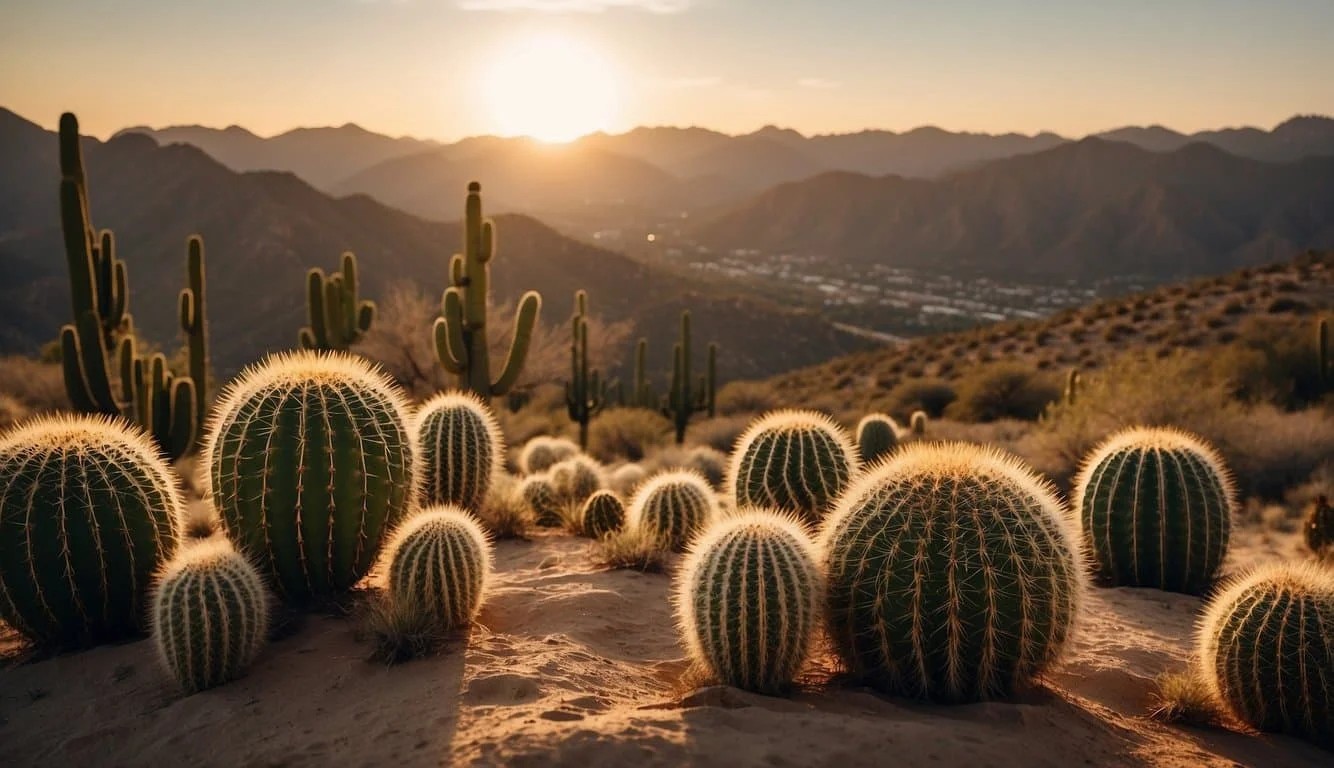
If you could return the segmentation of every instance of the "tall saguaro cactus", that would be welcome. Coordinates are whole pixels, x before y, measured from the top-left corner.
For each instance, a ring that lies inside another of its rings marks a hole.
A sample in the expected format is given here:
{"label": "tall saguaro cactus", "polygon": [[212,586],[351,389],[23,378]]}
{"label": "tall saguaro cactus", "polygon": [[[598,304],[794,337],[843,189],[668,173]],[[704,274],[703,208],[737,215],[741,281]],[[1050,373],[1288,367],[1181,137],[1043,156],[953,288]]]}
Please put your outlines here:
{"label": "tall saguaro cactus", "polygon": [[189,380],[193,383],[194,395],[194,432],[198,432],[205,423],[208,405],[207,389],[208,363],[207,330],[205,307],[205,265],[203,240],[198,236],[191,236],[187,242],[187,264],[188,286],[181,291],[179,299],[180,311],[180,326],[185,336],[188,361]]}
{"label": "tall saguaro cactus", "polygon": [[299,339],[302,348],[326,351],[344,351],[362,338],[372,325],[376,308],[374,302],[360,300],[358,296],[357,264],[354,253],[346,252],[342,255],[341,270],[328,276],[319,268],[310,269],[307,276],[307,296],[309,325],[300,330]]}
{"label": "tall saguaro cactus", "polygon": [[157,353],[141,357],[136,355],[134,337],[125,337],[121,342],[118,352],[122,389],[127,400],[123,415],[144,429],[168,457],[175,459],[185,455],[197,440],[202,423],[199,419],[197,406],[199,401],[194,381],[189,377],[177,377],[169,371],[165,355]]}
{"label": "tall saguaro cactus", "polygon": [[690,418],[696,412],[706,412],[710,418],[715,414],[716,362],[716,344],[709,344],[706,371],[692,387],[691,364],[692,353],[690,311],[684,310],[681,319],[681,338],[674,346],[674,358],[672,382],[669,394],[663,398],[662,413],[673,420],[677,444],[683,443]]}
{"label": "tall saguaro cactus", "polygon": [[636,357],[634,375],[634,389],[631,396],[633,404],[638,407],[651,409],[656,406],[657,401],[647,375],[647,339],[641,337],[636,344]]}
{"label": "tall saguaro cactus", "polygon": [[469,185],[465,208],[464,235],[464,253],[455,255],[451,261],[451,286],[445,290],[442,299],[442,317],[436,320],[433,329],[437,358],[445,369],[458,377],[460,388],[470,390],[485,398],[506,394],[516,382],[526,360],[541,303],[540,294],[529,290],[520,300],[512,341],[504,364],[498,377],[491,379],[487,332],[487,301],[489,286],[489,264],[494,256],[495,238],[493,221],[483,219],[479,183],[473,182]]}
{"label": "tall saguaro cactus", "polygon": [[600,370],[594,369],[590,370],[588,360],[588,345],[587,296],[585,291],[580,290],[575,293],[575,312],[572,319],[571,362],[571,380],[565,384],[565,397],[569,418],[579,425],[579,440],[581,449],[587,449],[588,439],[588,427],[590,419],[605,407],[607,399],[607,383],[602,380]]}

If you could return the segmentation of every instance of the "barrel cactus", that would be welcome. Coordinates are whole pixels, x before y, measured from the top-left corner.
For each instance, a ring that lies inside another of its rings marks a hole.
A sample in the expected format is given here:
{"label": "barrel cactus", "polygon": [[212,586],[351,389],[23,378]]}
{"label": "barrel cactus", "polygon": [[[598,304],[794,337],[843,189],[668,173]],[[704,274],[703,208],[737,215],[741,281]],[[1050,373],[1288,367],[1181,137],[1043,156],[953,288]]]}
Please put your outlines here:
{"label": "barrel cactus", "polygon": [[505,451],[503,438],[498,424],[491,410],[480,398],[470,392],[454,391],[437,394],[422,405],[416,415],[417,444],[422,464],[422,485],[425,501],[431,504],[455,504],[470,510],[479,510],[497,473],[501,471],[500,463]]}
{"label": "barrel cactus", "polygon": [[456,506],[437,506],[424,509],[410,516],[393,534],[389,548],[387,575],[389,599],[397,605],[428,612],[436,618],[444,628],[466,627],[480,609],[491,572],[491,545],[482,529],[471,515]]}
{"label": "barrel cactus", "polygon": [[151,611],[154,641],[160,660],[185,691],[192,693],[217,686],[241,676],[262,647],[267,637],[269,622],[269,607],[266,589],[257,571],[224,539],[217,538],[186,546],[163,570],[153,597]]}
{"label": "barrel cactus", "polygon": [[584,503],[580,514],[581,528],[584,535],[593,538],[600,538],[610,533],[620,530],[625,520],[625,508],[620,498],[612,491],[602,490],[591,495]]}
{"label": "barrel cactus", "polygon": [[910,426],[909,430],[912,435],[918,437],[924,437],[927,431],[928,415],[923,411],[919,410],[912,413],[910,419]]}
{"label": "barrel cactus", "polygon": [[542,435],[533,438],[526,443],[520,454],[518,463],[522,472],[529,475],[545,472],[555,464],[579,453],[579,446],[570,440]]}
{"label": "barrel cactus", "polygon": [[608,484],[613,490],[625,497],[631,496],[640,483],[647,477],[647,471],[638,463],[628,463],[618,467],[609,474]]}
{"label": "barrel cactus", "polygon": [[821,578],[810,543],[800,522],[763,511],[745,510],[715,525],[692,545],[676,585],[676,603],[679,628],[693,662],[711,673],[724,684],[764,693],[779,693],[788,688],[806,658],[819,613]]}
{"label": "barrel cactus", "polygon": [[553,487],[558,497],[563,503],[579,505],[604,486],[604,471],[601,465],[593,459],[583,454],[579,454],[553,465],[548,472]]}
{"label": "barrel cactus", "polygon": [[1309,549],[1318,555],[1322,555],[1327,548],[1334,547],[1334,508],[1330,504],[1327,496],[1320,495],[1312,502],[1303,524],[1303,530],[1305,541]]}
{"label": "barrel cactus", "polygon": [[225,390],[205,442],[204,462],[209,472],[210,488],[228,537],[253,559],[283,597],[296,604],[350,590],[364,577],[376,560],[388,530],[402,518],[415,497],[416,460],[403,395],[382,373],[360,358],[337,352],[303,351],[276,355],[246,371]]}
{"label": "barrel cactus", "polygon": [[756,506],[794,512],[810,523],[818,523],[824,516],[829,506],[860,468],[855,446],[845,431],[825,415],[809,411],[781,410],[766,415],[750,425],[738,440],[728,467],[727,486],[736,507]]}
{"label": "barrel cactus", "polygon": [[172,474],[149,438],[140,430],[101,416],[43,416],[17,425],[0,436],[0,618],[30,640],[47,646],[79,646],[125,638],[140,633],[153,575],[175,551],[185,509]]}
{"label": "barrel cactus", "polygon": [[1207,605],[1197,631],[1197,648],[1204,679],[1217,696],[1237,717],[1261,730],[1285,732],[1334,746],[1334,569],[1310,561],[1302,563],[1281,562],[1265,566],[1231,581]]}
{"label": "barrel cactus", "polygon": [[662,546],[681,552],[694,535],[708,526],[719,514],[717,498],[705,479],[696,472],[688,470],[674,470],[655,475],[640,486],[633,497],[628,515],[627,525],[653,536]]}
{"label": "barrel cactus", "polygon": [[524,478],[519,489],[520,496],[532,511],[535,524],[542,527],[559,527],[562,523],[561,511],[562,503],[549,476],[545,474],[536,474]]}
{"label": "barrel cactus", "polygon": [[1098,580],[1108,585],[1152,587],[1197,595],[1209,587],[1226,554],[1235,497],[1231,476],[1218,453],[1201,439],[1179,430],[1164,428],[1131,428],[1111,436],[1091,453],[1074,481],[1074,506],[1082,525],[1084,538],[1096,562]]}
{"label": "barrel cactus", "polygon": [[861,459],[869,463],[877,460],[891,453],[898,444],[898,428],[892,418],[879,413],[866,415],[857,425],[856,438]]}
{"label": "barrel cactus", "polygon": [[1085,588],[1084,562],[1077,536],[1051,486],[1018,460],[1000,452],[969,444],[913,442],[864,474],[844,493],[822,529],[819,549],[825,558],[827,619],[830,637],[851,670],[882,691],[942,702],[969,702],[1005,696],[1041,673],[1060,653],[1079,612]]}

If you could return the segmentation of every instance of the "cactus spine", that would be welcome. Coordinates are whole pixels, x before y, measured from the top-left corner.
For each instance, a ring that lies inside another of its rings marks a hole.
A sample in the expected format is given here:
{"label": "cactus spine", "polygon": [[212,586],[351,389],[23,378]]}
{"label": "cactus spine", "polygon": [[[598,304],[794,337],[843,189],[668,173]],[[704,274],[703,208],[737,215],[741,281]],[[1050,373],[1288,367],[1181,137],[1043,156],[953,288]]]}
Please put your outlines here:
{"label": "cactus spine", "polygon": [[561,525],[561,502],[549,476],[545,474],[535,474],[525,478],[520,485],[519,495],[533,512],[535,524],[542,527],[557,527]]}
{"label": "cactus spine", "polygon": [[600,538],[606,535],[620,530],[625,521],[625,511],[624,504],[614,492],[607,490],[601,490],[588,497],[584,503],[580,514],[581,528],[583,535],[593,538]]}
{"label": "cactus spine", "polygon": [[491,570],[491,546],[485,534],[471,515],[454,506],[428,507],[412,515],[395,532],[390,543],[387,577],[390,600],[396,604],[430,612],[446,629],[466,627],[481,607]]}
{"label": "cactus spine", "polygon": [[132,636],[140,631],[152,576],[175,551],[184,508],[170,471],[143,432],[103,416],[46,416],[21,424],[0,436],[0,594],[0,617],[34,642],[51,645],[83,645]]}
{"label": "cactus spine", "polygon": [[493,222],[482,218],[479,183],[473,182],[469,185],[465,208],[464,254],[455,254],[451,262],[451,286],[443,293],[442,316],[435,321],[433,331],[437,358],[446,370],[459,377],[459,388],[470,390],[485,398],[503,395],[510,391],[520,375],[528,353],[541,302],[541,296],[533,291],[526,292],[520,300],[513,336],[506,361],[498,378],[491,380],[486,324],[489,283],[489,264],[494,256],[495,238]]}
{"label": "cactus spine", "polygon": [[763,693],[779,693],[788,688],[805,660],[817,620],[822,583],[811,545],[800,523],[767,512],[750,510],[717,524],[692,545],[676,585],[677,623],[693,662],[709,671],[724,684]]}
{"label": "cactus spine", "polygon": [[1113,435],[1090,453],[1074,482],[1074,508],[1079,514],[1086,542],[1095,558],[1099,580],[1110,585],[1152,587],[1197,595],[1208,588],[1227,551],[1235,494],[1231,476],[1217,452],[1197,437],[1172,428],[1132,428]]}
{"label": "cactus spine", "polygon": [[823,528],[819,548],[826,557],[828,624],[831,639],[852,670],[883,691],[943,702],[967,702],[1005,696],[1043,671],[1059,654],[1080,609],[1085,588],[1084,564],[1078,540],[1052,487],[1014,457],[974,445],[913,442],[862,475],[843,495]]}
{"label": "cactus spine", "polygon": [[160,578],[153,597],[151,609],[154,642],[161,662],[186,692],[192,693],[214,687],[240,677],[262,647],[267,637],[269,621],[268,597],[263,582],[255,569],[224,540],[215,539],[188,546],[167,565]]}
{"label": "cactus spine", "polygon": [[596,369],[590,371],[588,361],[588,345],[587,298],[585,290],[578,290],[575,295],[576,310],[572,319],[571,364],[571,380],[564,386],[568,417],[579,425],[579,444],[581,449],[586,449],[588,441],[588,427],[590,419],[605,407],[607,400],[607,383],[602,380],[600,371]]}
{"label": "cactus spine", "polygon": [[778,509],[799,515],[808,522],[817,523],[858,470],[860,465],[856,449],[845,431],[825,415],[811,411],[780,410],[765,415],[751,424],[738,440],[728,465],[726,482],[731,497],[738,508],[749,506]]}
{"label": "cactus spine", "polygon": [[676,470],[656,474],[638,488],[631,502],[627,526],[652,536],[663,546],[676,551],[683,551],[695,534],[705,529],[719,514],[717,499],[705,478],[692,470]]}
{"label": "cactus spine", "polygon": [[357,263],[354,253],[342,253],[341,270],[326,277],[322,269],[314,268],[307,273],[307,301],[309,325],[300,330],[298,338],[302,349],[325,351],[346,351],[363,337],[373,324],[376,308],[373,302],[359,300]]}
{"label": "cactus spine", "polygon": [[1326,549],[1334,545],[1334,507],[1330,506],[1328,496],[1320,495],[1313,501],[1303,525],[1303,531],[1306,544],[1311,551],[1318,555],[1322,555]]}
{"label": "cactus spine", "polygon": [[505,449],[500,427],[490,409],[480,398],[470,392],[455,391],[437,394],[421,406],[416,418],[416,433],[422,464],[422,484],[427,504],[454,504],[468,510],[479,510],[497,473],[501,471],[500,461]]}
{"label": "cactus spine", "polygon": [[898,444],[898,428],[892,418],[884,414],[870,414],[862,418],[856,428],[856,439],[861,459],[869,464],[891,453]]}
{"label": "cactus spine", "polygon": [[345,354],[302,351],[275,355],[244,372],[224,393],[205,442],[204,465],[209,468],[210,489],[227,534],[239,548],[249,553],[286,599],[295,603],[350,590],[370,570],[388,531],[402,517],[416,494],[416,455],[407,424],[405,399],[396,387],[368,362]]}
{"label": "cactus spine", "polygon": [[673,377],[669,394],[663,398],[662,413],[673,421],[677,444],[683,444],[690,419],[694,413],[705,412],[711,419],[715,413],[716,367],[717,344],[709,344],[706,371],[692,387],[691,359],[692,352],[690,312],[682,311],[680,340],[674,345]]}
{"label": "cactus spine", "polygon": [[542,435],[533,438],[526,443],[520,454],[518,465],[525,474],[536,474],[546,471],[556,464],[579,453],[579,447],[569,440]]}
{"label": "cactus spine", "polygon": [[1334,625],[1334,570],[1318,563],[1285,563],[1270,564],[1232,581],[1207,605],[1197,631],[1197,647],[1204,678],[1218,698],[1241,719],[1262,730],[1284,732],[1334,746]]}

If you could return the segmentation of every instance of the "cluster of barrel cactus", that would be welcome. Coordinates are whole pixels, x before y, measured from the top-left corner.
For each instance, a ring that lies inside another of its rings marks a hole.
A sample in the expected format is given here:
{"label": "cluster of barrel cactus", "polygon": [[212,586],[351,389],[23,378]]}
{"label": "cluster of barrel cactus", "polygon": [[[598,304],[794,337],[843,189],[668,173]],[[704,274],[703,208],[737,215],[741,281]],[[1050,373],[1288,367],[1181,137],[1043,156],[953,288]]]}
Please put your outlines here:
{"label": "cluster of barrel cactus", "polygon": [[811,524],[819,523],[832,503],[858,471],[860,463],[856,448],[845,431],[828,417],[812,411],[781,410],[766,415],[751,424],[738,440],[728,467],[727,486],[737,507],[753,506],[783,510],[797,514]]}

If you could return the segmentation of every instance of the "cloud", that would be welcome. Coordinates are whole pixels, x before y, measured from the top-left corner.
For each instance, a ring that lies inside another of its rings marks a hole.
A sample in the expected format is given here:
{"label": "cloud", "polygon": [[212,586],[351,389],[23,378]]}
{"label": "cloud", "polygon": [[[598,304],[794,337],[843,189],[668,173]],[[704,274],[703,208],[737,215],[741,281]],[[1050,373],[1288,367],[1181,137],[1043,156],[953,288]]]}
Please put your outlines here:
{"label": "cloud", "polygon": [[722,83],[722,78],[715,76],[704,76],[698,77],[655,78],[649,81],[651,85],[662,88],[677,90],[684,89],[695,89],[716,87]]}
{"label": "cloud", "polygon": [[826,90],[839,88],[843,85],[841,82],[817,77],[802,77],[796,83],[801,87],[806,88]]}
{"label": "cloud", "polygon": [[544,13],[601,13],[610,9],[628,9],[663,15],[683,12],[689,8],[693,0],[457,0],[457,6],[466,11],[517,12],[526,11]]}

